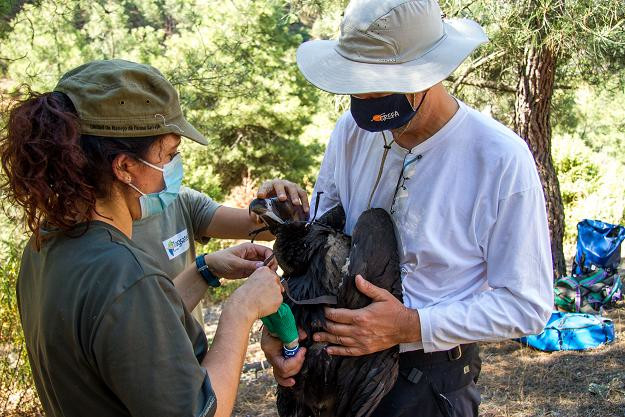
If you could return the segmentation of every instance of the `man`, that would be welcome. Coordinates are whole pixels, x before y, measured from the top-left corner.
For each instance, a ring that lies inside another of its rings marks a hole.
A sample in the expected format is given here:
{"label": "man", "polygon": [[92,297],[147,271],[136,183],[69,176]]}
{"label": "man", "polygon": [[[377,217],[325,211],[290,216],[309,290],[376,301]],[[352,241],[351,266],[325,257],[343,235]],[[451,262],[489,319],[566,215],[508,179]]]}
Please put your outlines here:
{"label": "man", "polygon": [[[334,94],[351,94],[351,109],[339,119],[328,144],[313,196],[320,190],[319,215],[340,202],[347,215],[346,232],[350,234],[360,214],[369,207],[386,208],[394,218],[400,250],[403,305],[388,293],[357,277],[357,288],[372,299],[372,304],[360,310],[326,309],[327,331],[313,335],[315,340],[331,344],[326,350],[332,355],[363,355],[400,344],[400,375],[395,386],[372,415],[377,416],[477,416],[481,396],[475,385],[481,369],[477,342],[504,339],[540,332],[549,317],[553,301],[550,246],[543,192],[533,159],[525,143],[510,130],[452,97],[441,83],[487,38],[479,24],[465,19],[444,19],[435,0],[352,0],[345,12],[338,41],[321,40],[304,43],[297,51],[298,68],[313,85]],[[291,387],[304,355],[288,360],[281,359],[276,340],[264,334],[263,349],[274,366],[274,373],[279,384]]]}

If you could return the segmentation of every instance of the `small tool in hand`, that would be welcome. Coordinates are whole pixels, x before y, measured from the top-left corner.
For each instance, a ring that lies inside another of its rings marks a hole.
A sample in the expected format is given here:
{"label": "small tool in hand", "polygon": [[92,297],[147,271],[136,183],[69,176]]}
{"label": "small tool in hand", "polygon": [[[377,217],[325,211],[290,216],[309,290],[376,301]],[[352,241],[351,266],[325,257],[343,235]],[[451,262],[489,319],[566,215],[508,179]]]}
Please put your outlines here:
{"label": "small tool in hand", "polygon": [[268,266],[268,264],[272,261],[275,256],[273,253],[263,262],[263,266]]}

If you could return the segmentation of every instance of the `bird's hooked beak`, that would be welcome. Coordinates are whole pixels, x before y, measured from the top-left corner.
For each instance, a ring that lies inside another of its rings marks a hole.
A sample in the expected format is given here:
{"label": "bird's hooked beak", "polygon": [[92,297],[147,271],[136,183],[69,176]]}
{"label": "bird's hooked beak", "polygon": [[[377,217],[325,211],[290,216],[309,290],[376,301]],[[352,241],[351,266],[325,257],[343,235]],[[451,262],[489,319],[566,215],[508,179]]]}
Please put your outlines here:
{"label": "bird's hooked beak", "polygon": [[294,205],[290,200],[280,201],[277,197],[266,199],[256,199],[251,202],[249,206],[249,211],[257,214],[266,225],[271,228],[277,226],[299,222],[305,222],[307,217],[301,205]]}
{"label": "bird's hooked beak", "polygon": [[287,221],[280,217],[278,208],[273,200],[275,199],[255,199],[249,204],[249,209],[250,213],[254,213],[258,215],[264,223],[271,227],[276,225],[283,224]]}

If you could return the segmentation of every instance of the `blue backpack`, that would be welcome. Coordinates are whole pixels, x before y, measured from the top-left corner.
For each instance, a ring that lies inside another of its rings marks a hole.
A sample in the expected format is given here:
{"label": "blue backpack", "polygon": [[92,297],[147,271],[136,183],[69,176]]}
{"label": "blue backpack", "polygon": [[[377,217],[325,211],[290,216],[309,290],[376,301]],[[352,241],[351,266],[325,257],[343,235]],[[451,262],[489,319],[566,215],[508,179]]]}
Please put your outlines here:
{"label": "blue backpack", "polygon": [[555,281],[554,288],[555,295],[554,300],[556,306],[559,310],[573,312],[578,312],[594,314],[600,314],[602,309],[613,306],[622,296],[622,281],[620,276],[614,273],[610,274],[605,270],[601,268],[597,268],[593,265],[590,273],[582,275],[576,275],[563,277]]}
{"label": "blue backpack", "polygon": [[537,335],[526,336],[519,339],[522,344],[544,351],[577,350],[583,350],[597,347],[606,343],[613,342],[615,335],[614,324],[610,319],[591,314],[573,313],[567,313],[554,311],[543,332]]}
{"label": "blue backpack", "polygon": [[606,270],[608,274],[615,273],[620,262],[621,252],[620,250],[621,244],[625,238],[625,227],[619,225],[615,225],[596,220],[586,219],[578,223],[577,250],[572,270],[572,275],[585,275],[591,272],[592,265]]}
{"label": "blue backpack", "polygon": [[620,262],[621,244],[625,238],[625,227],[618,225],[614,225],[600,221],[587,219],[578,223],[577,250],[572,269],[572,275],[559,278],[554,282],[555,303],[558,310],[564,311],[600,314],[602,309],[614,305],[622,296],[623,283],[617,271]]}

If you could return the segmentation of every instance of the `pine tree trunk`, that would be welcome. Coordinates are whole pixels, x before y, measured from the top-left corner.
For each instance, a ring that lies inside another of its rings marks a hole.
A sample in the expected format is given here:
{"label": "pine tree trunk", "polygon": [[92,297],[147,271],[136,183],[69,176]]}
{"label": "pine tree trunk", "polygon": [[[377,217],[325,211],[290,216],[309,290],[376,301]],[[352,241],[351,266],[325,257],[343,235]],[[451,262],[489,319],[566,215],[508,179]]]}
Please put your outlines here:
{"label": "pine tree trunk", "polygon": [[551,99],[553,94],[556,65],[556,58],[548,47],[528,47],[525,51],[523,65],[520,67],[515,106],[515,128],[517,132],[527,143],[534,157],[545,195],[549,226],[550,231],[554,278],[566,274],[566,267],[563,249],[564,221],[564,210],[558,180],[551,155],[551,126],[550,121]]}

